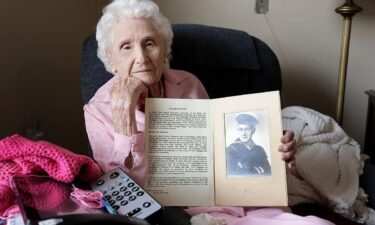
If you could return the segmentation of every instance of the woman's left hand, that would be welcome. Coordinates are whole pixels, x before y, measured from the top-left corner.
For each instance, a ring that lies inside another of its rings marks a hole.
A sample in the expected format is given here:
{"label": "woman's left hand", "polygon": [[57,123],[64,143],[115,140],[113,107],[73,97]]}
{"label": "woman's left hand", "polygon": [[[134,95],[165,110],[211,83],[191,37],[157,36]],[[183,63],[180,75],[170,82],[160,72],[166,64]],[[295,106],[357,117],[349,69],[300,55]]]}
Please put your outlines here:
{"label": "woman's left hand", "polygon": [[289,168],[294,167],[296,162],[295,155],[297,150],[296,145],[296,141],[294,138],[294,132],[292,131],[286,131],[282,137],[281,138],[281,144],[278,149],[281,154],[281,158],[286,162],[287,162]]}

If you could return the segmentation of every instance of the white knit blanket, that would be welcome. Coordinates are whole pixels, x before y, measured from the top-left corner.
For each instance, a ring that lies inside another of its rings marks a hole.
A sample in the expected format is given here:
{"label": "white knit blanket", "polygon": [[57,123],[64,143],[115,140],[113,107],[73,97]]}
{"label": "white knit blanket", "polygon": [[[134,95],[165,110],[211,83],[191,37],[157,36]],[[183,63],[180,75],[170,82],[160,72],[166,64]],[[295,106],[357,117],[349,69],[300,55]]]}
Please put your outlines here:
{"label": "white knit blanket", "polygon": [[338,213],[360,223],[375,224],[375,211],[366,207],[367,196],[359,186],[359,176],[362,172],[364,164],[364,156],[360,152],[360,147],[357,142],[350,138],[332,118],[311,109],[296,106],[286,108],[282,110],[283,124],[283,129],[294,131],[297,142],[296,168],[288,170],[287,176],[289,199],[289,205],[294,205],[302,203],[318,203],[329,207]]}

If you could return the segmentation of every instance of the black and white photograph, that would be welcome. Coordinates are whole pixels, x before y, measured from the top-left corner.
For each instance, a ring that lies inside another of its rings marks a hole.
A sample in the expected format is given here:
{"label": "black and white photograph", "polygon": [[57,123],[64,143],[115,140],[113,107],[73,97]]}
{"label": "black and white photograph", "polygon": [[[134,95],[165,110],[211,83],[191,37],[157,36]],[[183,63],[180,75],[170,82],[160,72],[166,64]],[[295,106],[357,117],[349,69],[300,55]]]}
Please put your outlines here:
{"label": "black and white photograph", "polygon": [[226,158],[226,165],[227,177],[246,176],[271,176],[271,169],[268,126],[267,111],[265,110],[259,110],[259,111],[228,113],[224,114],[225,126]]}

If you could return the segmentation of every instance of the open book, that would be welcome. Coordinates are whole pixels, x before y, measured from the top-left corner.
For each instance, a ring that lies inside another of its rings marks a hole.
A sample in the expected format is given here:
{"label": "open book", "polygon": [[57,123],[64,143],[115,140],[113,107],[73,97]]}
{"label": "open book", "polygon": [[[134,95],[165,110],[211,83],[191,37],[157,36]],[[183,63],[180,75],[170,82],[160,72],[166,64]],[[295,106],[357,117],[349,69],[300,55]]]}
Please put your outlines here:
{"label": "open book", "polygon": [[146,188],[163,206],[287,206],[287,194],[285,165],[278,151],[282,134],[280,100],[279,91],[269,92],[214,99],[164,99],[150,98],[146,99],[145,128],[145,145],[148,156],[149,168]]}

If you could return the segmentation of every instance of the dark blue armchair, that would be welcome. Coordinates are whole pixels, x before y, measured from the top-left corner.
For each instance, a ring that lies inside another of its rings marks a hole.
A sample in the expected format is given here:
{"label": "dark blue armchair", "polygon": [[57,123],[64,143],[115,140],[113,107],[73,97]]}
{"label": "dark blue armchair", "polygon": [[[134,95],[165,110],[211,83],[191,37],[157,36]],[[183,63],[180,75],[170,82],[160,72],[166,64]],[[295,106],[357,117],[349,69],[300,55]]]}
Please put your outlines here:
{"label": "dark blue armchair", "polygon": [[[187,24],[173,24],[174,36],[172,48],[172,53],[171,68],[185,70],[190,72],[197,76],[203,83],[210,97],[214,98],[275,90],[281,90],[282,87],[280,67],[276,56],[270,48],[262,41],[242,31],[201,25]],[[97,45],[94,34],[85,40],[83,50],[81,70],[81,86],[83,102],[85,104],[90,100],[95,93],[97,89],[110,79],[113,76],[105,70],[104,66],[98,58],[96,53]]]}

